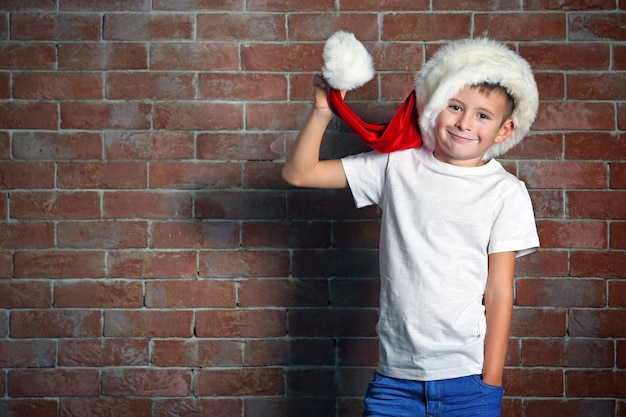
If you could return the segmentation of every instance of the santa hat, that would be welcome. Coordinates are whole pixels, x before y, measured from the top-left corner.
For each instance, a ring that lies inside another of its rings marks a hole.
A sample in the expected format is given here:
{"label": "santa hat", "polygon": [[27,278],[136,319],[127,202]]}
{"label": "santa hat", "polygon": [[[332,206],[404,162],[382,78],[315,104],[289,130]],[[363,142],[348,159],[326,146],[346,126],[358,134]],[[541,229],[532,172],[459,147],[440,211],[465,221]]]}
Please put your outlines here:
{"label": "santa hat", "polygon": [[[492,146],[485,156],[485,160],[500,155],[519,143],[529,130],[535,118],[538,107],[538,91],[530,66],[524,59],[501,43],[483,38],[454,41],[441,48],[418,72],[415,83],[415,89],[408,97],[399,111],[389,124],[375,125],[378,130],[365,127],[366,137],[358,132],[360,126],[367,125],[346,106],[339,93],[331,90],[351,90],[360,87],[374,76],[371,58],[363,46],[350,32],[336,32],[327,42],[324,49],[325,64],[321,72],[331,88],[329,100],[332,109],[362,139],[374,149],[385,152],[423,145],[430,149],[434,148],[435,142],[434,128],[437,116],[448,105],[448,101],[465,87],[488,83],[502,86],[514,100],[512,118],[515,129],[506,141]],[[412,96],[416,98],[417,115],[408,114]],[[419,124],[419,131],[410,124]],[[412,129],[415,133],[407,134]]]}

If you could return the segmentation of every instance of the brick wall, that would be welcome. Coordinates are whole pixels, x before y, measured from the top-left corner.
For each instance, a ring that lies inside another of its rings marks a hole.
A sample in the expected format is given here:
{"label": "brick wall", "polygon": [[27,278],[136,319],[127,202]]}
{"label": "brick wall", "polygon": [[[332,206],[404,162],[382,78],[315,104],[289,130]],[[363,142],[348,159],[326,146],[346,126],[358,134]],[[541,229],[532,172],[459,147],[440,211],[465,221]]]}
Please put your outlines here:
{"label": "brick wall", "polygon": [[[414,73],[441,41],[484,34],[508,42],[534,66],[540,90],[540,113],[529,138],[501,160],[528,184],[535,206],[543,250],[522,259],[517,268],[515,314],[505,377],[504,417],[626,416],[626,54],[626,0],[514,0],[492,1],[424,0],[371,1],[367,0],[2,0],[0,8],[0,416],[88,416],[359,417],[362,397],[376,362],[377,251],[378,215],[375,209],[355,210],[348,191],[289,189],[279,178],[282,161],[310,107],[312,74],[320,71],[323,41],[338,28],[355,32],[376,59],[377,78],[349,97],[360,114],[370,121],[386,121],[410,90]],[[341,125],[333,124],[322,149],[327,158],[364,150]]]}

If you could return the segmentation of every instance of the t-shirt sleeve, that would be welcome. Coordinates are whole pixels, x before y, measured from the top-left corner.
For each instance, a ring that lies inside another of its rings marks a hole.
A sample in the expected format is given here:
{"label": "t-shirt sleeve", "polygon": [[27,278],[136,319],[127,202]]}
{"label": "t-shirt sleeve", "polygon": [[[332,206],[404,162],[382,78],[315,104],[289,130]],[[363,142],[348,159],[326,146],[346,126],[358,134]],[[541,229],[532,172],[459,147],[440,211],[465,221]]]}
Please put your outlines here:
{"label": "t-shirt sleeve", "polygon": [[495,214],[496,218],[492,230],[491,237],[488,249],[488,253],[492,253],[512,251],[517,252],[517,258],[533,252],[539,248],[539,242],[531,199],[524,183],[516,179],[516,186],[511,187],[503,197],[499,206]]}
{"label": "t-shirt sleeve", "polygon": [[386,168],[388,164],[389,154],[385,154],[373,151],[345,157],[341,159],[346,177],[356,205],[359,209],[360,208],[375,204],[380,205],[383,195]]}

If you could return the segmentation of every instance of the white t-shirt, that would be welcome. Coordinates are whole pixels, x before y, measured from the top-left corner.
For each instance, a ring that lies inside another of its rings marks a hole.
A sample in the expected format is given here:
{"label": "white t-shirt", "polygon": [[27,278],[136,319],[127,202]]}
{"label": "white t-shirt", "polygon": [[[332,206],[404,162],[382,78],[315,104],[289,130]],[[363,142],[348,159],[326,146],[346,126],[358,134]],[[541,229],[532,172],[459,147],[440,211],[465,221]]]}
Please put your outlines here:
{"label": "white t-shirt", "polygon": [[533,252],[539,245],[532,205],[525,185],[493,159],[483,166],[469,168],[456,166],[439,161],[427,150],[420,148],[385,154],[370,152],[341,159],[357,208],[375,204],[382,209],[380,252],[381,295],[377,330],[380,342],[379,372],[390,377],[415,380],[438,380],[481,373],[484,357],[484,341],[486,326],[485,311],[482,303],[488,272],[488,254],[515,250],[518,257]]}

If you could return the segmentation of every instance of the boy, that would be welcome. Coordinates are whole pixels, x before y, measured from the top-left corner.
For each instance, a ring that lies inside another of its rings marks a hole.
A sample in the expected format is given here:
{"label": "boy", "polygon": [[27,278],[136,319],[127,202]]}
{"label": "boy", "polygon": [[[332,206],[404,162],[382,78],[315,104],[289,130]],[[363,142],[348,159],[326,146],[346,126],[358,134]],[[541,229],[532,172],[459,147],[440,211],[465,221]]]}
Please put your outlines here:
{"label": "boy", "polygon": [[319,149],[324,131],[333,117],[325,80],[318,76],[314,80],[314,106],[298,137],[283,169],[283,179],[296,186],[327,188],[350,188],[358,208],[376,203],[382,210],[380,253],[381,288],[378,331],[380,347],[379,366],[366,394],[364,416],[482,416],[499,416],[503,391],[501,386],[512,316],[515,258],[531,252],[539,246],[531,203],[525,186],[492,158],[504,152],[521,140],[534,120],[538,103],[536,85],[528,64],[503,45],[483,39],[452,42],[441,50],[419,71],[415,88],[422,146],[388,153],[370,152],[336,160],[319,161]]}

